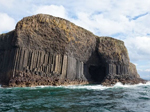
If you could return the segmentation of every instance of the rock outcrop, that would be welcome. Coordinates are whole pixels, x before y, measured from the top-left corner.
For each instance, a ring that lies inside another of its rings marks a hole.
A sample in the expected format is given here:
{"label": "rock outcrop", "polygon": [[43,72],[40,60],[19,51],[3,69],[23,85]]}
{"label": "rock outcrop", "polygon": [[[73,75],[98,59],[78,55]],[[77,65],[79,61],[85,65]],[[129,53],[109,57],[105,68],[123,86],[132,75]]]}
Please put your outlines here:
{"label": "rock outcrop", "polygon": [[135,83],[144,82],[139,76],[134,65],[130,63],[128,54],[127,50],[122,41],[109,37],[100,37],[96,36],[92,33],[68,21],[61,18],[57,18],[49,15],[40,14],[33,16],[24,18],[16,24],[16,29],[6,34],[0,34],[0,61],[1,59],[0,68],[0,83],[4,85],[11,86],[30,86],[43,85],[82,84],[97,83],[105,85],[109,85],[113,84],[118,81],[125,83]]}

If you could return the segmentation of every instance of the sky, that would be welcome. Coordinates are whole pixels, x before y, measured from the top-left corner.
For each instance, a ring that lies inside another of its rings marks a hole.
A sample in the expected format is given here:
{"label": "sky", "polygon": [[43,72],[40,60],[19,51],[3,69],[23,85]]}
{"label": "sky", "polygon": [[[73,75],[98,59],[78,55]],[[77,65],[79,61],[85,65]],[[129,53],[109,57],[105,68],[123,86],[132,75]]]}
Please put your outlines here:
{"label": "sky", "polygon": [[150,0],[0,0],[0,34],[8,32],[15,29],[16,23],[24,17],[34,15],[39,13],[48,14],[58,17],[64,18],[92,32],[96,35],[101,36],[109,36],[124,41],[129,53],[130,61],[136,65],[138,72],[142,78],[146,79],[150,79]]}

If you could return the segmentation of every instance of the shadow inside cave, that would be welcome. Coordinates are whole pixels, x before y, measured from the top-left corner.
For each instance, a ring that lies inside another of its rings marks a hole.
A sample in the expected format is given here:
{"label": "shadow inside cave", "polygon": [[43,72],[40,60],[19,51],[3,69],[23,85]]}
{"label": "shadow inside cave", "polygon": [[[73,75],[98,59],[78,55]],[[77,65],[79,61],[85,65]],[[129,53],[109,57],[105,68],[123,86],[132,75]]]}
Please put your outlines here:
{"label": "shadow inside cave", "polygon": [[92,81],[96,83],[100,83],[105,79],[106,75],[106,67],[101,66],[99,65],[100,66],[90,65],[89,69],[89,73],[91,76]]}
{"label": "shadow inside cave", "polygon": [[108,73],[107,72],[107,63],[106,65],[105,60],[101,59],[97,52],[94,52],[91,56],[88,61],[84,66],[84,74],[87,80],[92,83],[97,84],[101,84],[105,79]]}

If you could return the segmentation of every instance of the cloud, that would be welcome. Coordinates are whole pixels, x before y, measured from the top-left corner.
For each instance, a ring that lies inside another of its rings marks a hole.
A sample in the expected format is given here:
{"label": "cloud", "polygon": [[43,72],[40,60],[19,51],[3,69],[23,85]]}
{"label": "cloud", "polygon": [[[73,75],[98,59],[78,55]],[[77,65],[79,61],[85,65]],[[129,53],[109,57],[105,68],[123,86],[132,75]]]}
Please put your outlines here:
{"label": "cloud", "polygon": [[75,5],[74,14],[75,18],[71,18],[70,20],[78,25],[83,27],[93,32],[98,35],[112,36],[119,39],[123,39],[129,37],[146,36],[150,31],[149,26],[150,28],[150,24],[148,21],[150,18],[150,12],[149,10],[150,2],[146,0],[143,1],[139,0],[140,1],[135,0],[131,1],[127,0],[116,1],[116,0],[111,1],[109,0],[104,0],[98,1],[100,0],[95,0],[94,2],[90,0],[86,0],[86,2],[80,2],[80,7]]}
{"label": "cloud", "polygon": [[146,69],[144,70],[140,69],[137,71],[142,72],[150,72],[150,69]]}
{"label": "cloud", "polygon": [[8,1],[4,0],[0,0],[0,6],[3,7],[1,6],[7,7],[8,7],[8,8],[13,6],[13,4],[14,0],[10,0]]}
{"label": "cloud", "polygon": [[0,30],[0,34],[4,32],[10,31],[14,29],[15,27],[15,20],[9,16],[5,13],[0,13],[0,23],[1,21]]}
{"label": "cloud", "polygon": [[150,71],[139,71],[139,73],[141,77],[141,78],[150,80]]}
{"label": "cloud", "polygon": [[150,51],[149,47],[150,49],[150,43],[149,45],[150,41],[150,37],[135,37],[133,38],[127,38],[124,40],[129,52],[129,57],[130,55],[131,60],[135,61],[138,60],[150,60],[149,54],[150,56]]}
{"label": "cloud", "polygon": [[146,69],[145,71],[150,72],[150,69]]}
{"label": "cloud", "polygon": [[122,16],[122,15],[118,17],[118,20],[113,20],[112,18],[106,17],[105,18],[105,13],[100,13],[96,14],[92,13],[91,14],[85,13],[79,12],[81,13],[77,13],[77,15],[78,19],[73,21],[75,23],[89,30],[90,30],[96,34],[108,36],[112,36],[112,35],[120,33],[124,33],[126,30],[126,25],[127,25],[129,24],[123,25],[128,22],[128,19],[126,17]]}
{"label": "cloud", "polygon": [[65,18],[67,19],[67,14],[65,9],[61,4],[60,6],[54,5],[43,5],[45,6],[41,6],[37,7],[34,13],[37,14],[39,13],[48,14],[58,17]]}

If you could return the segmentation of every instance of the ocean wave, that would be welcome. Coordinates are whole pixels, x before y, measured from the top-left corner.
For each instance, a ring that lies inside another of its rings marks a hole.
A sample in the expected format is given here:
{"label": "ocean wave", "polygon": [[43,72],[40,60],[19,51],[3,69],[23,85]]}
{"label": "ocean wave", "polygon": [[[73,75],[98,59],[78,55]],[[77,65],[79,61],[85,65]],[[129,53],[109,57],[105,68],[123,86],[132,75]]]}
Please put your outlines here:
{"label": "ocean wave", "polygon": [[123,85],[121,82],[117,82],[113,87],[112,85],[112,88],[116,87],[120,87],[129,88],[140,86],[146,86],[150,85],[150,81],[146,82],[145,84],[141,83],[137,84],[130,85],[132,84],[127,84]]}
{"label": "ocean wave", "polygon": [[96,85],[75,85],[61,86],[41,86],[31,87],[31,89],[44,88],[58,88],[73,89],[80,89],[95,90],[103,90],[111,88],[133,88],[141,86],[146,86],[150,85],[150,81],[144,84],[141,83],[132,85],[128,84],[123,85],[121,82],[117,82],[114,86],[110,86]]}
{"label": "ocean wave", "polygon": [[[143,84],[141,83],[132,85],[128,84],[123,85],[121,82],[117,82],[115,85],[111,86],[96,85],[74,85],[62,86],[64,85],[56,86],[48,86],[50,85],[45,86],[41,85],[42,86],[28,87],[16,87],[8,88],[6,89],[11,89],[16,88],[16,89],[20,88],[25,89],[36,89],[51,88],[58,88],[73,89],[80,89],[95,90],[103,90],[111,88],[132,88],[142,86],[149,86],[150,85],[150,81],[146,82],[148,83]],[[4,88],[2,87],[1,86],[0,84],[0,87],[1,88]]]}

